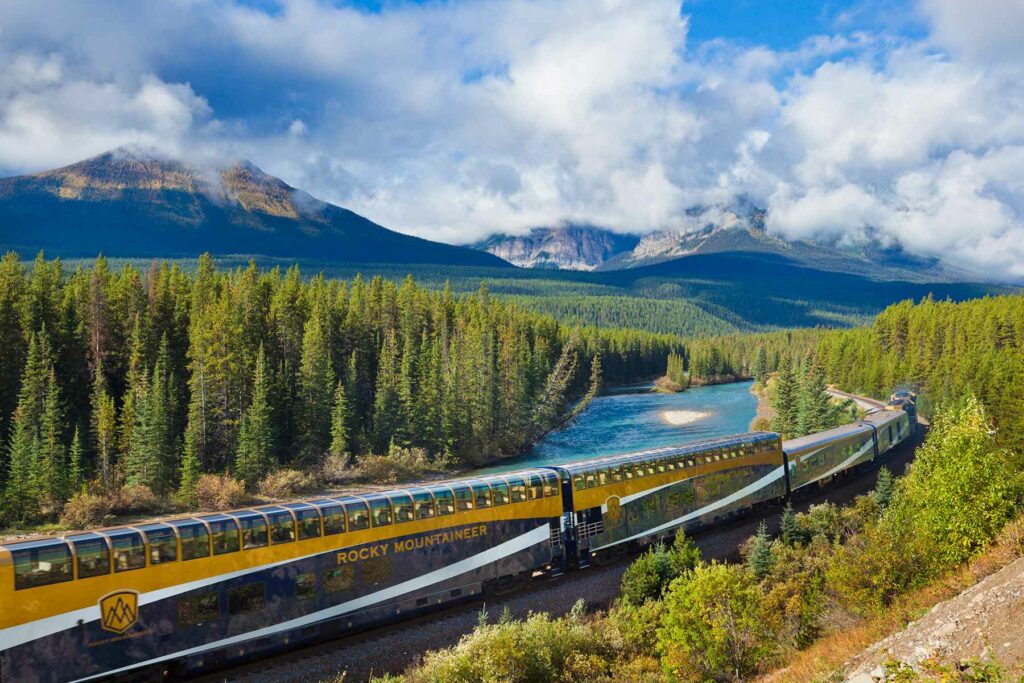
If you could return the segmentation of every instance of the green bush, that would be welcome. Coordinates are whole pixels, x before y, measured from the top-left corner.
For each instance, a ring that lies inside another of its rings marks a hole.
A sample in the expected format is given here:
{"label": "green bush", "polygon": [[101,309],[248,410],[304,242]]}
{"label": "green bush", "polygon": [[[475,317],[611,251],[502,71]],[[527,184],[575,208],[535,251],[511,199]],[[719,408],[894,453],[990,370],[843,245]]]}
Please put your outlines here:
{"label": "green bush", "polygon": [[755,577],[744,566],[712,563],[700,565],[672,583],[664,599],[664,612],[658,638],[663,665],[669,674],[684,682],[701,683],[708,681],[741,681],[757,672],[759,667],[772,660],[777,648],[779,628],[778,616],[769,607]]}
{"label": "green bush", "polygon": [[699,550],[681,530],[676,536],[672,546],[668,547],[661,543],[655,545],[644,553],[628,567],[622,578],[621,589],[621,598],[624,603],[636,606],[641,605],[648,600],[660,599],[670,583],[685,572],[691,570],[700,560]]}
{"label": "green bush", "polygon": [[545,681],[563,681],[568,683],[578,681],[610,680],[617,650],[606,629],[596,628],[585,618],[574,611],[573,615],[555,620],[545,614],[533,614],[525,620],[483,625],[465,637],[455,647],[427,653],[422,664],[405,675],[405,683],[539,683]]}

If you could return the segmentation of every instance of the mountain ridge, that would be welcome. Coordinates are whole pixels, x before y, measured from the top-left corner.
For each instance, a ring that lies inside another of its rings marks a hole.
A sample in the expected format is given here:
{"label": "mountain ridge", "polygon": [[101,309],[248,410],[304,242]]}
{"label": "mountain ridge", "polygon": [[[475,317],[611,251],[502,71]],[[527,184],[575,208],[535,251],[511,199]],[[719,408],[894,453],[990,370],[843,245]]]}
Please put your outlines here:
{"label": "mountain ridge", "polygon": [[89,256],[101,252],[111,256],[139,257],[144,256],[179,257],[208,252],[219,254],[252,254],[280,258],[316,258],[347,262],[379,261],[383,253],[390,262],[509,267],[502,259],[476,250],[431,241],[389,230],[347,209],[320,200],[243,160],[218,167],[197,167],[175,159],[162,159],[126,150],[115,150],[60,168],[29,175],[0,179],[0,246],[30,253],[41,250],[61,256]]}

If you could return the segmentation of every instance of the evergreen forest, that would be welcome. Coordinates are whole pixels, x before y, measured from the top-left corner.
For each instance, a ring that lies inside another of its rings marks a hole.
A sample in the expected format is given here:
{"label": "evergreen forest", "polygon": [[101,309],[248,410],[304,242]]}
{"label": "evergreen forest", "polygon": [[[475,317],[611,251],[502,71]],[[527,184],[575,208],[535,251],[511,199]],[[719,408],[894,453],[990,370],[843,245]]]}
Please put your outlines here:
{"label": "evergreen forest", "polygon": [[412,280],[306,278],[298,268],[261,270],[253,264],[222,271],[207,256],[189,273],[174,263],[158,262],[143,270],[127,263],[115,271],[103,257],[69,272],[61,262],[40,256],[28,267],[11,252],[0,263],[0,476],[7,522],[54,519],[68,498],[83,490],[102,496],[127,486],[190,503],[203,473],[228,473],[251,489],[277,468],[312,469],[329,456],[350,464],[366,454],[384,454],[395,448],[417,449],[442,468],[478,464],[517,454],[570,415],[575,401],[593,395],[599,384],[654,376],[664,370],[669,353],[682,349],[679,338],[638,331],[567,327],[553,318],[492,297],[483,285],[474,293],[454,294],[450,288],[429,291]]}

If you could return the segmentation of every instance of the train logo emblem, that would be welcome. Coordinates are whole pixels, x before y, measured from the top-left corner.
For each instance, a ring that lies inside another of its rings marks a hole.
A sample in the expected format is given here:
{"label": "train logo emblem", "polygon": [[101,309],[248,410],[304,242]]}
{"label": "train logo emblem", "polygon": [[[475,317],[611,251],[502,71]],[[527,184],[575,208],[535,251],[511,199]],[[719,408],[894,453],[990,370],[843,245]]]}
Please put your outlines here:
{"label": "train logo emblem", "polygon": [[99,604],[101,615],[101,625],[103,629],[118,634],[123,634],[138,622],[138,592],[125,590],[109,594],[100,599]]}
{"label": "train logo emblem", "polygon": [[606,503],[607,509],[606,515],[609,520],[614,523],[618,521],[621,512],[620,503],[620,497],[614,496],[608,499]]}

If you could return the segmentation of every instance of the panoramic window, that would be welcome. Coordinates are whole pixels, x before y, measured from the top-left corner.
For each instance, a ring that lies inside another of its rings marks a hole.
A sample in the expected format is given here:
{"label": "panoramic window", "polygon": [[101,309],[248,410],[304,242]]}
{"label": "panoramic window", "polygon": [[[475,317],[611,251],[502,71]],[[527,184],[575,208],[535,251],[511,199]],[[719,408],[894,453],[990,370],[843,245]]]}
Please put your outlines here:
{"label": "panoramic window", "polygon": [[375,527],[387,526],[392,524],[392,510],[390,502],[386,499],[374,499],[370,501],[370,514],[374,528]]}
{"label": "panoramic window", "polygon": [[472,492],[467,485],[457,485],[452,487],[455,495],[456,507],[459,512],[468,511],[473,509],[473,501]]}
{"label": "panoramic window", "polygon": [[491,488],[485,483],[474,483],[472,486],[476,508],[487,508],[491,506]]}
{"label": "panoramic window", "polygon": [[263,517],[254,515],[244,517],[240,519],[242,538],[242,547],[247,550],[269,546],[269,536],[267,524]]}
{"label": "panoramic window", "polygon": [[181,552],[182,560],[191,560],[210,556],[209,536],[205,526],[197,522],[188,522],[176,525],[181,539]]}
{"label": "panoramic window", "polygon": [[508,484],[495,481],[490,483],[493,494],[494,505],[498,506],[508,504],[510,501]]}
{"label": "panoramic window", "polygon": [[411,498],[406,495],[393,495],[391,500],[394,510],[394,518],[397,523],[403,523],[413,521],[414,517],[413,512],[413,503]]}
{"label": "panoramic window", "polygon": [[294,520],[289,512],[276,512],[268,514],[271,540],[274,545],[294,542],[296,538]]}
{"label": "panoramic window", "polygon": [[360,502],[346,502],[345,507],[347,515],[348,527],[348,531],[357,531],[364,530],[369,528],[369,513],[366,503]]}
{"label": "panoramic window", "polygon": [[433,493],[437,507],[437,511],[439,515],[449,515],[455,513],[455,505],[453,493],[451,491],[442,489],[435,489]]}
{"label": "panoramic window", "polygon": [[137,532],[111,532],[111,541],[113,552],[113,563],[115,572],[122,572],[140,569],[146,567],[145,546],[141,534]]}
{"label": "panoramic window", "polygon": [[173,562],[177,560],[177,537],[173,530],[169,528],[156,528],[144,529],[149,544],[150,560],[150,564],[155,565],[169,562]]}
{"label": "panoramic window", "polygon": [[339,506],[320,507],[320,511],[323,517],[323,521],[324,535],[335,535],[345,532],[345,516],[343,508]]}
{"label": "panoramic window", "polygon": [[71,553],[66,544],[54,542],[45,545],[21,549],[12,549],[12,553],[15,571],[15,586],[17,590],[58,583],[72,580],[72,572]]}
{"label": "panoramic window", "polygon": [[321,519],[318,511],[314,509],[305,509],[303,510],[297,510],[295,513],[297,520],[298,534],[299,540],[304,540],[312,538],[317,538],[321,536]]}
{"label": "panoramic window", "polygon": [[78,566],[78,578],[82,579],[109,574],[111,569],[109,549],[106,540],[102,538],[88,538],[90,539],[76,540],[72,541],[74,545]]}

